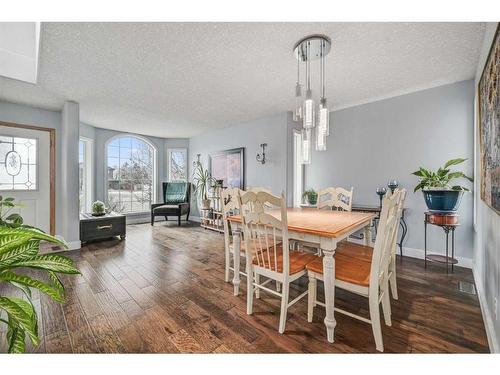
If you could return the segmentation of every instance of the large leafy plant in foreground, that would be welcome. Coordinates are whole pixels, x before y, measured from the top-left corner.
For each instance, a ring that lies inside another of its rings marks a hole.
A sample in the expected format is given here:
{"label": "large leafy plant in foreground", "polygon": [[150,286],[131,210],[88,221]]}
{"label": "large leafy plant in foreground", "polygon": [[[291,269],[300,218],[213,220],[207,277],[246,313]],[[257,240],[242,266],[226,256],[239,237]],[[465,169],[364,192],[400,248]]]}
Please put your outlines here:
{"label": "large leafy plant in foreground", "polygon": [[[80,272],[74,267],[72,259],[56,254],[39,254],[40,244],[43,240],[66,248],[66,244],[57,238],[49,235],[38,229],[22,224],[22,218],[16,214],[12,215],[5,212],[5,208],[11,208],[15,206],[12,197],[4,200],[0,196],[0,284],[9,283],[23,291],[26,298],[11,297],[0,294],[0,324],[5,323],[8,327],[7,333],[8,349],[9,353],[21,353],[25,351],[25,340],[26,334],[34,345],[39,345],[38,326],[38,318],[31,300],[31,288],[35,288],[46,294],[58,302],[65,302],[65,289],[57,273],[70,274],[76,274]],[[33,278],[22,273],[22,269],[40,269],[46,276],[44,281]]]}

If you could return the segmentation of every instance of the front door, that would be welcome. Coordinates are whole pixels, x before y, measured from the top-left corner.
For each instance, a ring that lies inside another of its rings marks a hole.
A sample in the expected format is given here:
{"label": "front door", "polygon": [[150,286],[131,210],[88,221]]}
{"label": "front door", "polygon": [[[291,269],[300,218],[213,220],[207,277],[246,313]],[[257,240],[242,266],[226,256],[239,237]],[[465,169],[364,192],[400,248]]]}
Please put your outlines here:
{"label": "front door", "polygon": [[11,211],[19,213],[24,218],[24,223],[39,228],[48,233],[50,232],[50,217],[51,213],[50,206],[50,132],[18,127],[5,126],[0,123],[0,194],[3,198],[12,197],[22,206]]}

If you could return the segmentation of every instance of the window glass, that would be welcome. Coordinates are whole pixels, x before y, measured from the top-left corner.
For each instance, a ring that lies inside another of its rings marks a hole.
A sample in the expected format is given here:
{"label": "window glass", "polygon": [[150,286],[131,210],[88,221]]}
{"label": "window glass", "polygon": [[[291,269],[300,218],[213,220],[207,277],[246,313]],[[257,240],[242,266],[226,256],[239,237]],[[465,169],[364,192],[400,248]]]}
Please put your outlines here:
{"label": "window glass", "polygon": [[146,142],[139,138],[131,136],[124,136],[114,139],[108,143],[107,150],[107,193],[108,205],[114,212],[129,213],[148,212],[153,201],[155,181],[154,180],[154,148]]}
{"label": "window glass", "polygon": [[168,178],[170,182],[177,181],[187,181],[187,149],[169,149],[168,154],[168,172],[169,176]]}
{"label": "window glass", "polygon": [[33,190],[37,190],[37,153],[38,139],[4,136],[0,136],[0,190],[15,190],[20,191]]}

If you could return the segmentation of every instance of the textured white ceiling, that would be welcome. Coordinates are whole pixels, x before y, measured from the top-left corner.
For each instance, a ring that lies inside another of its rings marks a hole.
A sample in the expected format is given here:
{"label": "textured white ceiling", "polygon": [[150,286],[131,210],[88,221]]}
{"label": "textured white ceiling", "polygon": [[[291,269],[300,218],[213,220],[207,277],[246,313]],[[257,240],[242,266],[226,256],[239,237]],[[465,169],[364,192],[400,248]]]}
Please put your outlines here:
{"label": "textured white ceiling", "polygon": [[330,105],[337,109],[396,95],[472,78],[475,72],[485,24],[477,23],[43,23],[42,27],[38,85],[33,85],[0,77],[0,99],[59,111],[65,99],[80,102],[81,121],[100,127],[166,137],[189,137],[217,127],[223,127],[293,109],[296,61],[291,52],[296,41],[309,34],[320,33],[328,35],[332,40],[332,51],[327,58],[327,95]]}

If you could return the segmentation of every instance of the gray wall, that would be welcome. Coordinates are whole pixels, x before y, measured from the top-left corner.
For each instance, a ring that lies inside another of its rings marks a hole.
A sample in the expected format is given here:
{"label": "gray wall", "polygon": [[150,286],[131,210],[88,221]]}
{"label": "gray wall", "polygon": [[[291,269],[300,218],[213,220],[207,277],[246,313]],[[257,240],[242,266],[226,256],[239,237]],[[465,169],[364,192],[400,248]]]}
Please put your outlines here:
{"label": "gray wall", "polygon": [[[405,244],[407,253],[415,256],[424,255],[418,250],[424,248],[424,238],[423,219],[426,208],[421,192],[414,194],[413,189],[418,179],[410,174],[420,166],[436,169],[446,161],[458,157],[470,158],[464,167],[466,173],[472,176],[473,164],[473,106],[474,90],[472,81],[465,81],[342,110],[331,113],[331,134],[328,139],[326,152],[313,152],[311,165],[305,167],[305,187],[319,189],[330,186],[354,187],[354,204],[376,205],[379,201],[375,191],[378,186],[386,186],[389,180],[396,179],[409,191],[406,202],[409,231]],[[471,259],[472,255],[472,194],[465,194],[460,210],[461,227],[456,231],[456,253],[459,257]],[[428,230],[428,249],[444,252],[444,232],[435,226]]]}
{"label": "gray wall", "polygon": [[[201,161],[205,168],[208,166],[208,154],[215,152],[234,148],[245,147],[245,182],[247,187],[256,186],[269,188],[276,194],[280,194],[282,190],[286,190],[287,174],[287,124],[288,114],[285,113],[273,116],[243,123],[231,127],[215,130],[189,139],[189,155],[190,177],[193,170],[192,162],[196,160],[196,154],[201,153]],[[255,160],[256,154],[261,152],[259,145],[267,142],[266,157],[266,164],[262,165]],[[191,213],[195,216],[199,216],[197,208]]]}
{"label": "gray wall", "polygon": [[[476,191],[478,192],[475,196],[476,214],[474,264],[473,269],[477,286],[491,350],[496,352],[500,352],[500,315],[499,306],[495,313],[495,298],[500,304],[500,216],[482,201],[479,193],[480,171],[479,139],[476,136],[476,156],[475,160],[476,176]],[[497,25],[497,23],[491,23],[487,25],[481,56],[479,62],[475,82],[477,86],[492,43]]]}

